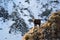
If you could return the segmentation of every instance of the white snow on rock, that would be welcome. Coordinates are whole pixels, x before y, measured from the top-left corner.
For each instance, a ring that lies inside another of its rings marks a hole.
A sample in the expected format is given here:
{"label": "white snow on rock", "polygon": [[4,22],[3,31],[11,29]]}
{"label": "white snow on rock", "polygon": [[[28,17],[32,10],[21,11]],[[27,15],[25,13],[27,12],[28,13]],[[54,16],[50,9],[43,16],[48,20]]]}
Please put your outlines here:
{"label": "white snow on rock", "polygon": [[[40,0],[40,3],[37,3],[37,0],[29,0],[30,1],[30,4],[27,3],[27,2],[25,2],[25,0],[13,0],[16,3],[16,5],[18,5],[18,3],[20,8],[28,8],[31,12],[33,12],[31,13],[35,18],[38,19],[38,15],[39,13],[43,13],[40,10],[42,10],[45,11],[44,7],[43,9],[41,9],[42,5],[41,5],[41,1],[43,4],[46,4],[47,3],[47,0]],[[0,40],[22,40],[22,37],[21,34],[14,35],[14,34],[9,34],[9,29],[10,29],[10,27],[15,22],[10,20],[5,22],[2,21],[2,18],[0,18]],[[4,0],[2,0],[3,1],[3,3],[0,3],[0,6],[2,6],[5,7],[6,10],[8,10],[9,14],[11,14],[13,10],[13,4],[12,1],[9,1],[9,2],[5,1],[6,2],[7,6],[6,5],[4,5]],[[21,18],[23,18],[25,20],[26,24],[28,24],[29,28],[33,27],[33,23],[29,24],[28,19],[31,19],[31,17],[29,17],[29,12],[27,10],[23,10],[24,14],[27,14],[28,16],[23,16],[21,12],[19,12],[21,15],[20,14]],[[58,4],[57,9],[60,9],[60,4]],[[19,4],[19,2],[21,2],[21,4]],[[53,10],[57,10],[53,8]],[[49,6],[51,8],[51,6]],[[42,23],[43,23],[43,20]],[[18,9],[20,11],[19,9]],[[50,1],[50,0],[49,0]],[[0,2],[1,2],[1,1]],[[33,13],[33,14],[32,13]],[[2,29],[1,29],[2,28]]]}
{"label": "white snow on rock", "polygon": [[0,21],[0,28],[2,28],[2,30],[0,30],[0,40],[22,40],[22,38],[21,34],[13,35],[15,34],[9,34],[9,29],[11,28],[9,28],[14,22],[10,20],[6,22],[4,22],[4,23]]}

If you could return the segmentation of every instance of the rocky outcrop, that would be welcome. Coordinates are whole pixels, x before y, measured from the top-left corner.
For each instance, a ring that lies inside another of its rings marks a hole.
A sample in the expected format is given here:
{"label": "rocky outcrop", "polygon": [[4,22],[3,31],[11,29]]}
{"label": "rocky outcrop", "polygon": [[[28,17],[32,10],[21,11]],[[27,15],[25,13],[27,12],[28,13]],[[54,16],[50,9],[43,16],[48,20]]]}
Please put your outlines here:
{"label": "rocky outcrop", "polygon": [[57,12],[51,13],[51,14],[46,22],[39,27],[40,26],[36,26],[32,28],[23,36],[23,40],[60,40],[60,12],[59,11]]}

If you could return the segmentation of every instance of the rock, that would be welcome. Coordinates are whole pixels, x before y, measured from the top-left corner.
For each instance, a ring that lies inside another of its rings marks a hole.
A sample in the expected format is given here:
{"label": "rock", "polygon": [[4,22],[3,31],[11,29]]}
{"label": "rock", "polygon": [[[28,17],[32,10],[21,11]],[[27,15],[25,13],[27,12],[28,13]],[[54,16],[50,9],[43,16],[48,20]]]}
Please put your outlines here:
{"label": "rock", "polygon": [[32,27],[32,29],[31,29],[23,36],[23,40],[55,40],[59,39],[60,40],[60,12],[56,11],[58,12],[52,13],[51,14],[51,15],[46,22],[39,27],[37,26]]}

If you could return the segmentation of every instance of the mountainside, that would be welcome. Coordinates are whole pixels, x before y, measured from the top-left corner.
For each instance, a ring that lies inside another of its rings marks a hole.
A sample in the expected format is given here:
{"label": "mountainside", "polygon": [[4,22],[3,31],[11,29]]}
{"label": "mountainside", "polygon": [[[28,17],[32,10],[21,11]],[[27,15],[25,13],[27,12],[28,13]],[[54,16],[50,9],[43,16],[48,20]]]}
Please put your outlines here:
{"label": "mountainside", "polygon": [[[0,0],[0,40],[22,40],[22,36],[32,27],[34,28],[32,30],[35,29],[34,30],[36,29],[32,26],[34,25],[32,21],[31,23],[32,20],[30,20],[34,18],[35,19],[41,19],[41,23],[43,23],[45,24],[43,25],[48,25],[46,24],[44,22],[46,21],[47,21],[47,20],[50,15],[51,12],[55,11],[60,10],[60,0]],[[38,26],[37,29],[39,29],[40,30]],[[49,23],[48,26],[50,24],[52,23]],[[49,22],[47,22],[45,22],[47,23]],[[41,29],[42,31],[42,28]],[[33,32],[34,31],[32,31],[32,32]],[[31,31],[31,30],[30,30],[30,31]]]}
{"label": "mountainside", "polygon": [[23,36],[23,40],[60,40],[60,12],[59,11],[55,12],[51,13],[51,14],[46,22],[39,27],[40,26],[36,26],[32,28]]}

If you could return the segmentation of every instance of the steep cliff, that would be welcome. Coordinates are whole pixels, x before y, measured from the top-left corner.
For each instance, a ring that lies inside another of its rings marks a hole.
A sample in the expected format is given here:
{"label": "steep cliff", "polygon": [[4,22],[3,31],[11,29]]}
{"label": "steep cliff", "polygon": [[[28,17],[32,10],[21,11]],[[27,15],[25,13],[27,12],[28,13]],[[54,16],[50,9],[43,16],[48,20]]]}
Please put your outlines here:
{"label": "steep cliff", "polygon": [[51,14],[48,19],[44,24],[40,25],[40,28],[39,26],[35,26],[28,31],[23,37],[23,40],[60,40],[60,12],[58,10],[57,12],[51,13]]}

